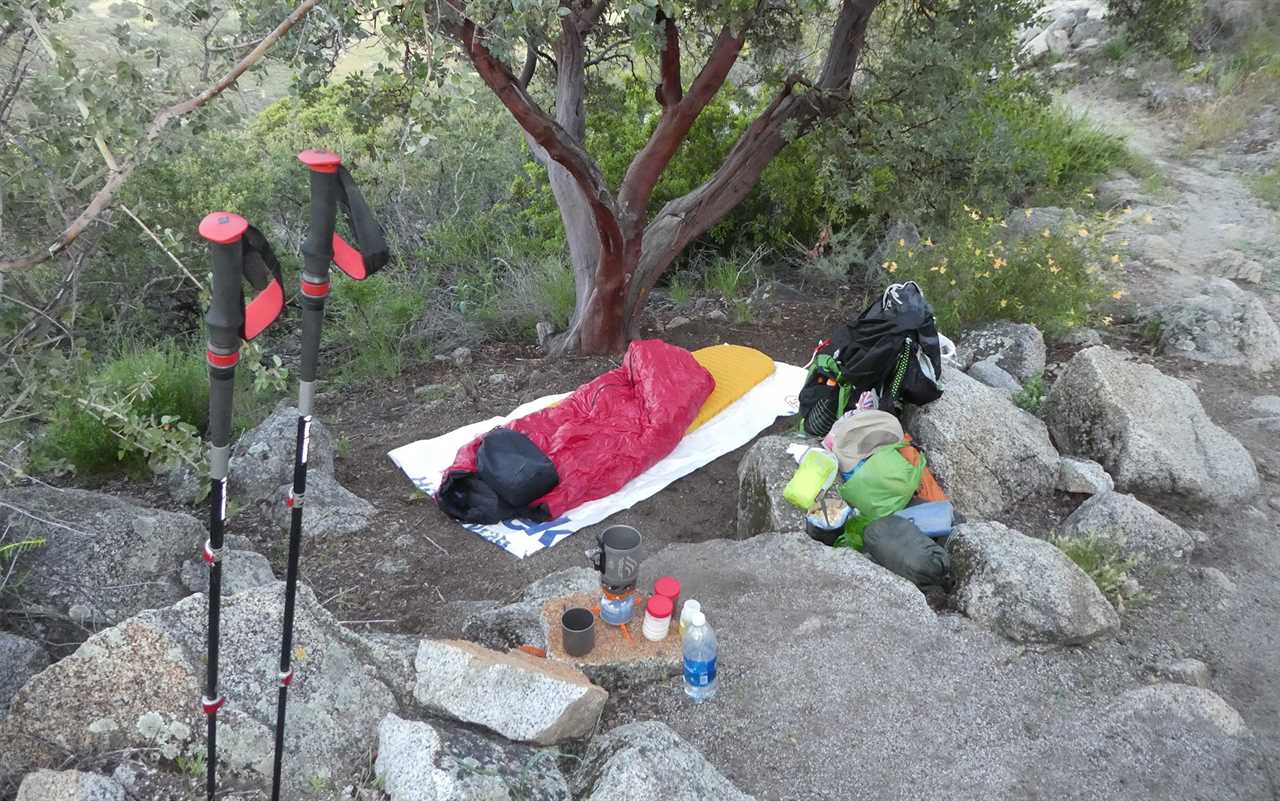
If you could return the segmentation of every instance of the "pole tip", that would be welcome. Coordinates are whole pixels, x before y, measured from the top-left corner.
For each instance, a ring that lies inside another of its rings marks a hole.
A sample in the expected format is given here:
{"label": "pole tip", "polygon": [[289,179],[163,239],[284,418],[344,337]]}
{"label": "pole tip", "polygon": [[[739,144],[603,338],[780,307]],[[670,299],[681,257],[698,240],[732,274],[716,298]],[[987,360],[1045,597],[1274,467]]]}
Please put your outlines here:
{"label": "pole tip", "polygon": [[248,227],[247,221],[238,215],[228,212],[216,212],[206,215],[199,225],[198,232],[202,237],[211,242],[224,245],[234,243],[240,239]]}
{"label": "pole tip", "polygon": [[332,151],[321,149],[307,149],[298,153],[298,159],[312,171],[327,173],[335,172],[341,163],[341,157]]}

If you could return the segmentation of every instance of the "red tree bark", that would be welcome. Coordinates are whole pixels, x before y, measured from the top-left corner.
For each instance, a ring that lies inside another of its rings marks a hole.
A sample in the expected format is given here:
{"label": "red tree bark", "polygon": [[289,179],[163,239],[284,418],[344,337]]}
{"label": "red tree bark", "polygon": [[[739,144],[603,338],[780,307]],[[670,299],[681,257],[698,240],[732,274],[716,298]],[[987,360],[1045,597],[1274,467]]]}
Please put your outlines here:
{"label": "red tree bark", "polygon": [[654,92],[663,115],[645,145],[632,160],[615,195],[585,147],[586,36],[603,15],[609,0],[589,4],[567,3],[556,45],[555,117],[540,108],[526,89],[533,68],[528,61],[519,79],[487,46],[484,32],[455,5],[460,17],[444,27],[458,39],[478,74],[520,124],[537,160],[546,167],[565,229],[575,276],[576,306],[568,330],[555,339],[554,350],[593,353],[617,352],[638,334],[639,319],[649,292],[687,245],[719,222],[750,192],[771,160],[794,138],[801,136],[851,97],[853,77],[871,15],[882,0],[843,0],[819,76],[811,82],[794,75],[739,138],[713,176],[684,196],[668,202],[650,219],[648,209],[655,186],[700,114],[724,84],[745,43],[751,20],[765,9],[763,0],[740,31],[727,26],[719,32],[700,71],[685,90],[682,81],[679,33],[675,20],[658,15],[664,33],[660,65],[661,80]]}

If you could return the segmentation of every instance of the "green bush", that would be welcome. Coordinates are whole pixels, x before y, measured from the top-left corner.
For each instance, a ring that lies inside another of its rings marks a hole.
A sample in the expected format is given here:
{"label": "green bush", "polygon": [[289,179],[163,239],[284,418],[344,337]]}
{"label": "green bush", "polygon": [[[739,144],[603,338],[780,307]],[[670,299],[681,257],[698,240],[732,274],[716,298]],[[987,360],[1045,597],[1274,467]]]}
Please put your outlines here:
{"label": "green bush", "polygon": [[1187,57],[1191,53],[1193,35],[1203,20],[1203,0],[1107,0],[1107,17],[1123,26],[1127,40],[1137,47],[1179,59]]}
{"label": "green bush", "polygon": [[1141,595],[1127,591],[1129,572],[1138,564],[1135,559],[1127,555],[1118,542],[1095,532],[1086,536],[1060,537],[1050,540],[1061,550],[1087,575],[1094,581],[1098,588],[1119,611],[1124,611],[1125,607],[1143,599]]}
{"label": "green bush", "polygon": [[983,322],[1000,319],[1030,323],[1053,335],[1087,323],[1110,291],[1099,249],[1097,232],[1081,225],[1055,230],[1047,227],[1013,236],[1004,220],[968,209],[940,235],[938,244],[929,238],[914,246],[901,241],[881,266],[891,281],[917,281],[934,307],[940,329],[954,332]]}
{"label": "green bush", "polygon": [[1280,210],[1280,163],[1272,166],[1270,170],[1250,180],[1250,185],[1256,195],[1267,204],[1273,208]]}
{"label": "green bush", "polygon": [[335,360],[336,373],[340,380],[355,383],[374,378],[391,378],[398,374],[409,361],[422,355],[421,346],[412,334],[413,327],[421,318],[425,307],[424,292],[404,275],[382,272],[360,282],[342,279],[335,281],[330,309],[338,331],[330,341],[337,340]]}
{"label": "green bush", "polygon": [[208,379],[202,351],[195,347],[183,347],[176,343],[167,343],[156,348],[131,350],[121,354],[63,391],[50,416],[50,425],[37,445],[40,457],[49,461],[65,461],[81,473],[100,473],[121,464],[138,467],[146,463],[148,455],[135,444],[116,434],[118,428],[108,422],[116,413],[157,420],[168,417],[202,431],[208,423]]}
{"label": "green bush", "polygon": [[1038,415],[1041,409],[1046,393],[1043,377],[1043,372],[1037,372],[1028,379],[1021,390],[1013,395],[1012,399],[1015,405],[1028,412]]}

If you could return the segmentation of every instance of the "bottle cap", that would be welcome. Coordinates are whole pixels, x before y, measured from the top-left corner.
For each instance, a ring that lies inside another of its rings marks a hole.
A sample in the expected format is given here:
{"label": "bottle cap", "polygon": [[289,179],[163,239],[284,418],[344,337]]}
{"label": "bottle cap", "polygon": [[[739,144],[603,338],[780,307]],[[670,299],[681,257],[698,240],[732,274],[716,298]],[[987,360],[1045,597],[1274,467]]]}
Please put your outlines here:
{"label": "bottle cap", "polygon": [[699,610],[691,614],[689,622],[690,626],[695,627],[706,625],[706,619],[705,614]]}
{"label": "bottle cap", "polygon": [[649,598],[646,609],[649,615],[655,618],[661,619],[670,617],[673,610],[673,604],[671,599],[663,595],[655,594]]}
{"label": "bottle cap", "polygon": [[655,594],[674,599],[679,596],[681,588],[680,582],[674,576],[663,576],[655,581]]}
{"label": "bottle cap", "polygon": [[684,604],[682,608],[682,617],[690,616],[695,612],[701,611],[701,607],[700,602],[694,599],[689,599]]}

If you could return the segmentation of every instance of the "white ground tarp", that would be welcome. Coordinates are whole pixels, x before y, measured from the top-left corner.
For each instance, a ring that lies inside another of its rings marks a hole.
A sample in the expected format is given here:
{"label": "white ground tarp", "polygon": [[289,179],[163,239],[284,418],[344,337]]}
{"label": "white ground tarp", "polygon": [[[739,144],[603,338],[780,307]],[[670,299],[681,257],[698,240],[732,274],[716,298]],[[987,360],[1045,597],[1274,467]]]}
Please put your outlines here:
{"label": "white ground tarp", "polygon": [[[694,432],[684,437],[670,454],[612,495],[582,505],[545,524],[524,520],[510,520],[495,524],[463,524],[467,529],[520,558],[554,545],[580,529],[592,525],[657,493],[671,483],[752,440],[779,417],[798,413],[798,391],[803,385],[806,372],[802,367],[775,362],[775,372]],[[518,407],[508,415],[471,424],[435,438],[414,442],[391,451],[388,455],[420,490],[434,497],[446,469],[452,464],[459,449],[476,437],[507,422],[515,420],[565,397],[567,393],[542,397]]]}

